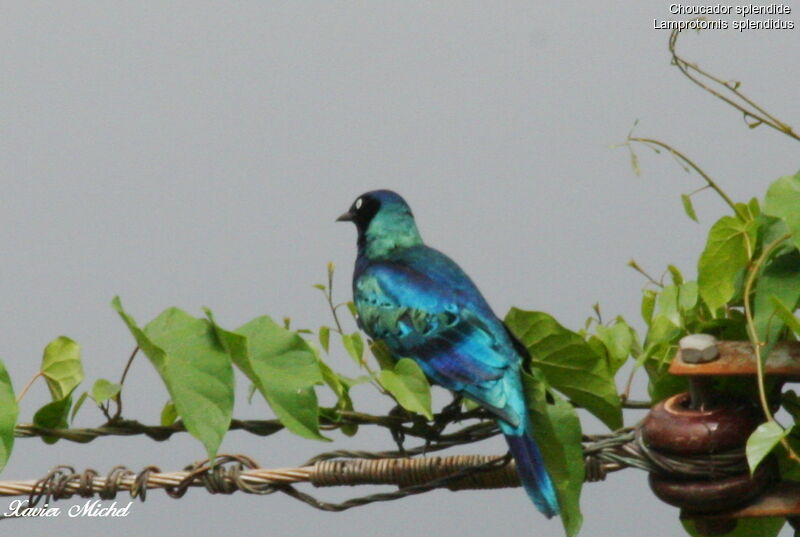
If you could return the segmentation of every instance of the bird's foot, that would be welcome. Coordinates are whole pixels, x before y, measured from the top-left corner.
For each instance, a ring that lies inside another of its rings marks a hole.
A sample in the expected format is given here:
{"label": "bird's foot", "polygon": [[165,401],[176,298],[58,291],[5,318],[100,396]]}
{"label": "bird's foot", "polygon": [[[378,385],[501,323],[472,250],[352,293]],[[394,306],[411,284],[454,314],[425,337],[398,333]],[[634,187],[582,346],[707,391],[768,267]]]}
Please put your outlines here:
{"label": "bird's foot", "polygon": [[458,421],[457,419],[463,414],[462,410],[463,396],[459,394],[455,394],[452,401],[447,405],[443,408],[441,414],[446,415],[453,421]]}
{"label": "bird's foot", "polygon": [[442,410],[438,413],[434,419],[433,427],[437,437],[440,436],[444,429],[451,423],[458,422],[463,414],[462,409],[463,396],[457,394],[449,404],[442,408]]}
{"label": "bird's foot", "polygon": [[[400,454],[405,456],[406,452],[404,445],[406,435],[401,426],[390,427],[390,432]],[[389,416],[408,418],[408,412],[399,405],[397,405],[389,412]]]}
{"label": "bird's foot", "polygon": [[432,424],[427,427],[427,432],[424,446],[423,447],[423,456],[426,455],[434,441],[438,441],[441,437],[444,430],[449,424],[459,421],[463,413],[461,408],[463,399],[462,395],[454,395],[453,400],[440,411],[435,417]]}

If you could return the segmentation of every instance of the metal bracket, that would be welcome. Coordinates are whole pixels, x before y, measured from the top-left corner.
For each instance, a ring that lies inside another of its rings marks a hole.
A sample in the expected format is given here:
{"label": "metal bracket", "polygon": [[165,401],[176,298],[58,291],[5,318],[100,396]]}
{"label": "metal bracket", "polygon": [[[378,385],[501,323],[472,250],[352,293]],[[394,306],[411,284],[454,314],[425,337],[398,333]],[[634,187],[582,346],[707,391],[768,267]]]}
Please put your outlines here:
{"label": "metal bracket", "polygon": [[[682,341],[677,354],[670,366],[669,373],[680,376],[737,376],[757,374],[755,353],[750,342],[742,341],[718,341],[714,344],[717,350],[717,354],[712,360],[699,363],[692,363],[684,359],[684,354],[696,353],[696,349],[687,349],[683,344],[684,340],[696,336],[689,336]],[[800,381],[800,342],[779,342],[774,347],[767,358],[764,370],[766,374],[786,377],[790,381]]]}
{"label": "metal bracket", "polygon": [[[669,368],[670,374],[689,377],[692,405],[701,405],[707,399],[711,378],[715,376],[757,376],[756,356],[752,344],[746,341],[719,341],[705,334],[686,336],[680,342],[678,351]],[[695,520],[699,531],[708,535],[727,533],[735,527],[736,519],[760,517],[784,517],[794,522],[800,514],[800,482],[785,481],[772,484],[756,498],[745,506],[726,511],[710,513],[698,513],[685,509],[681,510],[681,518]],[[764,374],[792,382],[800,382],[800,342],[778,342],[771,350],[764,363]]]}

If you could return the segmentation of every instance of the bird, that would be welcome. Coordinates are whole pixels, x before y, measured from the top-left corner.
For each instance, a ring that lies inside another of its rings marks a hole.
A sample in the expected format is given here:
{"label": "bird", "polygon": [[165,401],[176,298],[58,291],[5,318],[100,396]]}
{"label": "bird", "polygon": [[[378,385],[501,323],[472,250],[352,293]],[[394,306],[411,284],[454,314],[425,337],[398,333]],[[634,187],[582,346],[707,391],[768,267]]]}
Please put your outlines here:
{"label": "bird", "polygon": [[371,339],[385,342],[394,358],[412,358],[432,382],[472,400],[492,414],[505,438],[525,490],[539,511],[549,518],[559,514],[559,504],[555,487],[533,435],[520,374],[521,368],[529,356],[526,348],[494,313],[470,277],[449,257],[424,243],[409,205],[400,195],[390,190],[375,190],[360,195],[337,221],[353,222],[357,229],[357,255],[353,277],[353,298],[359,326]]}

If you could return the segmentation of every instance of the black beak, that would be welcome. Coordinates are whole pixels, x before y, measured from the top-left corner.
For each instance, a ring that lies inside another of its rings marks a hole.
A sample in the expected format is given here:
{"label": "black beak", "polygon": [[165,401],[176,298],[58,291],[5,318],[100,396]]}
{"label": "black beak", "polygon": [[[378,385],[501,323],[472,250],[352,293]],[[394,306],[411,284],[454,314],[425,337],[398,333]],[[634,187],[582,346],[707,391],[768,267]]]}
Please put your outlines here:
{"label": "black beak", "polygon": [[353,221],[353,216],[350,212],[346,212],[340,216],[335,220],[338,222],[349,222]]}

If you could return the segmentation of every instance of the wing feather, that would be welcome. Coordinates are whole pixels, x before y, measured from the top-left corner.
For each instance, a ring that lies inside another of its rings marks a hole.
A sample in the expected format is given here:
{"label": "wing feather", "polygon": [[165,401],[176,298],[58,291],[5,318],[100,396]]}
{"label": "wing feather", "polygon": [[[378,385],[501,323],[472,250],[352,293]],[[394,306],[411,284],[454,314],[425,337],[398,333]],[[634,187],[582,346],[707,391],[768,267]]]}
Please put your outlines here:
{"label": "wing feather", "polygon": [[503,325],[494,315],[470,280],[456,281],[454,285],[445,285],[428,270],[422,271],[412,265],[395,262],[373,262],[354,281],[354,294],[360,324],[372,337],[383,340],[396,356],[413,358],[433,381],[449,389],[466,395],[513,425],[519,423],[520,417],[507,404],[506,374],[510,368],[518,369],[520,358]]}

